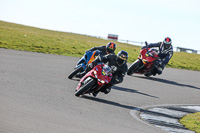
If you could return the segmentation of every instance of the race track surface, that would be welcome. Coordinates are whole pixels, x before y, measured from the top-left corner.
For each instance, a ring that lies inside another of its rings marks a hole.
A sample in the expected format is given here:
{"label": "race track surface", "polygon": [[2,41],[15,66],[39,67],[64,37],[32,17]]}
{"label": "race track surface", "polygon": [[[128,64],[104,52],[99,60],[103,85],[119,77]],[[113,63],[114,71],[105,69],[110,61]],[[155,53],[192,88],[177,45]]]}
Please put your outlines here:
{"label": "race track surface", "polygon": [[110,132],[115,133],[166,133],[166,131],[144,123],[135,118],[130,114],[131,110],[138,110],[146,106],[173,105],[178,105],[182,104],[186,105],[195,104],[200,104],[200,72],[166,68],[162,75],[153,77],[147,78],[142,75],[126,76],[123,83],[112,87],[112,91],[107,95],[101,93],[94,99],[90,94],[83,97],[75,97],[74,92],[79,80],[69,80],[67,77],[74,67],[79,58],[30,52],[0,49],[0,133],[81,133],[106,133]]}

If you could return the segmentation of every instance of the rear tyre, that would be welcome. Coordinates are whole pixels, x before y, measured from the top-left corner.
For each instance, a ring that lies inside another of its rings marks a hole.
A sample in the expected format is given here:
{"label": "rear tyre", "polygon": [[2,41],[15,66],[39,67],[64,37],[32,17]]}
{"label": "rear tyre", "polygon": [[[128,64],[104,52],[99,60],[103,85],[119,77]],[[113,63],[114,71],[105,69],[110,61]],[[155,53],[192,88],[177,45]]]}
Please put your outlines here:
{"label": "rear tyre", "polygon": [[89,90],[90,88],[94,86],[96,82],[94,81],[96,80],[92,79],[91,80],[87,82],[87,83],[82,86],[81,86],[79,90],[75,92],[75,96],[77,96],[77,97],[83,94]]}
{"label": "rear tyre", "polygon": [[131,75],[137,71],[138,71],[138,70],[142,64],[142,63],[138,58],[129,68],[127,74],[127,75]]}
{"label": "rear tyre", "polygon": [[81,66],[80,66],[77,68],[68,75],[68,78],[71,79],[79,72],[82,72],[83,71],[83,67]]}

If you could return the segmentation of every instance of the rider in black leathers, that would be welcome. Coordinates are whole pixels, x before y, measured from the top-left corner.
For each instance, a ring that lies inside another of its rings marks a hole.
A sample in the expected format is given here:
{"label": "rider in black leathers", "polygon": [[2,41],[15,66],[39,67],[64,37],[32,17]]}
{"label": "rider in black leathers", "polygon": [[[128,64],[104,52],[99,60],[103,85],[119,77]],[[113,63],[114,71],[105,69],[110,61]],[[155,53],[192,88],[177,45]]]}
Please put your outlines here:
{"label": "rider in black leathers", "polygon": [[94,47],[86,51],[86,53],[90,51],[91,52],[97,50],[101,51],[103,55],[110,54],[116,54],[114,52],[116,48],[116,44],[112,42],[110,42],[105,46]]}
{"label": "rider in black leathers", "polygon": [[[116,54],[114,53],[116,48],[116,44],[112,42],[110,42],[105,46],[94,47],[86,51],[86,54],[88,52],[92,52],[96,50],[99,50],[100,51],[102,56],[109,54]],[[88,71],[87,69],[89,68],[85,69],[86,70],[81,73],[77,73],[76,76],[78,78],[80,78],[84,76]]]}
{"label": "rider in black leathers", "polygon": [[[127,52],[122,50],[123,51],[118,52],[118,54],[117,55],[113,54],[109,54],[102,57],[103,56],[98,56],[90,65],[89,64],[90,68],[94,68],[92,67],[98,64],[97,63],[101,62],[106,63],[111,67],[113,72],[112,71],[113,76],[111,82],[105,86],[100,89],[100,91],[106,93],[104,94],[108,94],[111,90],[111,88],[114,84],[118,84],[123,82],[123,79],[128,69],[127,63],[126,63],[128,58],[128,54]],[[95,96],[96,98],[96,96],[98,93],[99,92],[95,92],[94,94],[93,92],[93,96]]]}

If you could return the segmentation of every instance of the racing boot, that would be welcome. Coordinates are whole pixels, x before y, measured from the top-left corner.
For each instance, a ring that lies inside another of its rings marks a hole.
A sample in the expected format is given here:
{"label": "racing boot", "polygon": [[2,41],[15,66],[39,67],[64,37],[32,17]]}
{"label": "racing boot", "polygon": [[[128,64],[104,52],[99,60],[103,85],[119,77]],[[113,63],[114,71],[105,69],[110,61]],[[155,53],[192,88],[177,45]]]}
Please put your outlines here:
{"label": "racing boot", "polygon": [[92,93],[95,98],[97,95],[100,91],[98,91],[100,90],[96,91]]}
{"label": "racing boot", "polygon": [[163,69],[161,68],[163,67],[158,67],[157,70],[157,72],[159,75],[162,74]]}
{"label": "racing boot", "polygon": [[113,86],[110,85],[109,84],[103,92],[106,94],[107,94],[111,91],[111,87]]}

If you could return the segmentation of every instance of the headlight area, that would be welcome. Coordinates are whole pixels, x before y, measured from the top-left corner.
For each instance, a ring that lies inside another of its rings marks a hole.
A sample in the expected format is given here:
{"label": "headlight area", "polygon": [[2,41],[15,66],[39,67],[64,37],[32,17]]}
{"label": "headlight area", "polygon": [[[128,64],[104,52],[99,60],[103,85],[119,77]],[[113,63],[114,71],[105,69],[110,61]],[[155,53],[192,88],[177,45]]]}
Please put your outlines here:
{"label": "headlight area", "polygon": [[145,64],[149,62],[145,59],[142,59],[142,62]]}
{"label": "headlight area", "polygon": [[97,79],[97,71],[94,70],[93,74]]}
{"label": "headlight area", "polygon": [[97,73],[98,72],[94,70],[93,75],[94,73],[95,78],[97,78],[98,82],[103,83],[104,85],[105,81],[104,80],[98,79]]}
{"label": "headlight area", "polygon": [[98,81],[104,84],[106,82],[104,80],[98,79]]}

